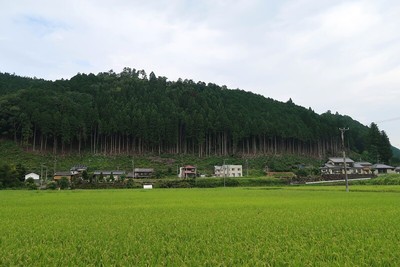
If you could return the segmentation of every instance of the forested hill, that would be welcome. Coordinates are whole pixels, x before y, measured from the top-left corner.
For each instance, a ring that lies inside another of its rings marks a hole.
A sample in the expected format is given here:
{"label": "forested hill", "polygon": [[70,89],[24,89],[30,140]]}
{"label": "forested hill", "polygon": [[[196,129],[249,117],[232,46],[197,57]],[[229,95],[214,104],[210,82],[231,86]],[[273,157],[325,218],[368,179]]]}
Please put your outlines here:
{"label": "forested hill", "polygon": [[309,109],[296,105],[290,100],[285,103],[241,90],[232,90],[211,83],[195,82],[188,80],[168,81],[166,77],[158,77],[153,73],[146,75],[145,71],[126,68],[121,73],[107,72],[96,74],[79,74],[68,80],[47,81],[39,79],[27,78],[5,73],[0,73],[0,131],[2,138],[13,139],[29,150],[61,153],[86,151],[94,153],[117,154],[125,153],[129,154],[158,153],[179,154],[190,153],[200,156],[242,154],[275,154],[290,153],[316,157],[337,156],[340,150],[340,138],[339,127],[350,127],[346,135],[346,146],[360,155],[366,160],[379,158],[383,161],[388,161],[391,156],[389,138],[373,124],[369,127],[364,126],[350,117],[328,112],[320,115]]}

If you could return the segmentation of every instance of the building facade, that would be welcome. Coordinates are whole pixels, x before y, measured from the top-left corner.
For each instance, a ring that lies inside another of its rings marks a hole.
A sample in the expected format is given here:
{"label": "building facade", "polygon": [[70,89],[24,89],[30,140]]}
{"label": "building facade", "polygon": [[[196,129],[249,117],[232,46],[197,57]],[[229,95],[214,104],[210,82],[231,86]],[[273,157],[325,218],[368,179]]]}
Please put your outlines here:
{"label": "building facade", "polygon": [[214,166],[214,175],[217,177],[242,177],[243,175],[243,170],[242,165],[224,165],[220,166]]}
{"label": "building facade", "polygon": [[193,166],[189,165],[182,167],[179,168],[179,172],[178,177],[183,178],[195,178],[197,175],[197,168]]}

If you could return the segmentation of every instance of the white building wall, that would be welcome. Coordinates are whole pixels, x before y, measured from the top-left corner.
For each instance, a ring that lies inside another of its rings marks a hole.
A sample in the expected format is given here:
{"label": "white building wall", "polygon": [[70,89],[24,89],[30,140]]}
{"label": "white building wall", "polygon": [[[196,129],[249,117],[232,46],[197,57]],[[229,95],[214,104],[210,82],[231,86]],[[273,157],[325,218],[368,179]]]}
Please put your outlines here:
{"label": "white building wall", "polygon": [[39,180],[40,178],[40,176],[38,174],[34,173],[30,173],[25,175],[25,180],[27,180],[29,178],[33,178],[35,180]]}
{"label": "white building wall", "polygon": [[214,173],[216,177],[242,177],[243,175],[243,170],[242,165],[224,165],[220,166],[214,166]]}

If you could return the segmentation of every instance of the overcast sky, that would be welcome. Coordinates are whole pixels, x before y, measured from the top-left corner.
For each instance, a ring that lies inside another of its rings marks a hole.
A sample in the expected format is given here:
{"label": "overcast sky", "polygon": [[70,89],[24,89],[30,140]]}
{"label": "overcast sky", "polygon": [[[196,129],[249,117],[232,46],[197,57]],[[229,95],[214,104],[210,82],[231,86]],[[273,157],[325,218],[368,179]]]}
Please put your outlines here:
{"label": "overcast sky", "polygon": [[185,0],[126,1],[80,0],[56,1],[0,0],[0,72],[14,73],[18,75],[48,79],[70,78],[78,73],[95,73],[113,70],[118,73],[125,67],[145,70],[175,80],[179,78],[214,83],[253,92],[285,102],[290,98],[297,104],[315,110],[318,114],[329,110],[350,116],[366,125],[376,121],[381,130],[386,131],[393,145],[400,147],[400,2],[396,0],[365,0],[361,1],[321,0]]}

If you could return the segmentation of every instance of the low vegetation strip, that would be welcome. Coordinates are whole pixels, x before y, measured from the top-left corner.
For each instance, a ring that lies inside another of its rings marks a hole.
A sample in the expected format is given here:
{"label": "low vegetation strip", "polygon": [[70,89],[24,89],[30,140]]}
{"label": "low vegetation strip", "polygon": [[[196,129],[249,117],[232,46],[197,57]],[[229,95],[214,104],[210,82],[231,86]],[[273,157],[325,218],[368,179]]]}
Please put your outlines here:
{"label": "low vegetation strip", "polygon": [[271,190],[257,190],[261,187],[246,190],[242,188],[125,190],[19,191],[0,191],[0,266],[158,266],[162,265],[177,266],[346,266],[400,266],[399,226],[400,222],[399,194],[388,192],[346,192],[340,187],[297,186]]}

